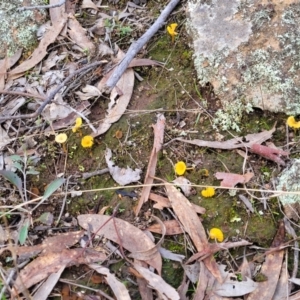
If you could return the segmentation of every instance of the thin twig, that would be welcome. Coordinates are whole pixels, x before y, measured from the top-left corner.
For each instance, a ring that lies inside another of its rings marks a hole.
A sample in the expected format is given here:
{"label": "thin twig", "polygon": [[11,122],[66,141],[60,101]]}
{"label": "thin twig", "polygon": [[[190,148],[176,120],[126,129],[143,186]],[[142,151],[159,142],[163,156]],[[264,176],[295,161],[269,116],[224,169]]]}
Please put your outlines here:
{"label": "thin twig", "polygon": [[154,35],[163,25],[169,15],[181,0],[171,0],[169,4],[165,7],[161,14],[151,27],[136,41],[132,43],[127,52],[125,56],[119,64],[114,70],[112,74],[109,78],[104,88],[104,92],[110,92],[115,86],[119,80],[122,75],[125,71],[132,60],[136,55],[142,48]]}
{"label": "thin twig", "polygon": [[0,94],[8,94],[13,95],[22,96],[30,98],[34,98],[44,100],[46,99],[46,97],[41,95],[28,93],[16,91],[12,91],[2,90],[0,88]]}
{"label": "thin twig", "polygon": [[28,10],[41,9],[53,8],[62,6],[65,2],[65,0],[61,0],[59,3],[55,4],[46,5],[36,6],[30,6],[18,8],[17,10],[20,11]]}
{"label": "thin twig", "polygon": [[50,93],[50,94],[40,106],[35,113],[14,116],[0,117],[0,121],[3,121],[15,119],[24,119],[35,118],[40,115],[42,111],[43,111],[47,104],[49,104],[55,96],[60,90],[60,89],[64,87],[66,83],[67,83],[75,76],[88,69],[91,69],[96,67],[102,64],[104,62],[102,61],[98,61],[93,63],[92,63],[82,68],[77,70],[68,76],[62,83],[58,85],[56,89]]}
{"label": "thin twig", "polygon": [[87,172],[82,174],[82,178],[84,179],[88,179],[89,178],[97,175],[101,175],[109,172],[109,169],[107,168],[103,168],[105,169],[95,171],[93,172]]}

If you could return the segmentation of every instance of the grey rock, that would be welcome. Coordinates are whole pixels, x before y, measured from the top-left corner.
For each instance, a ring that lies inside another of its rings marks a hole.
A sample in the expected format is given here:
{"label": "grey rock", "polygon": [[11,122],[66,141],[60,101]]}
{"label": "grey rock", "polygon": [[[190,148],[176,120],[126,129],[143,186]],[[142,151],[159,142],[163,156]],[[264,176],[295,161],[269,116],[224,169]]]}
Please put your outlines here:
{"label": "grey rock", "polygon": [[200,83],[205,84],[209,81],[213,86],[215,92],[222,102],[223,110],[218,112],[215,127],[223,129],[239,129],[239,122],[243,113],[251,111],[251,107],[256,107],[274,112],[283,112],[290,115],[300,114],[300,2],[293,0],[284,1],[280,0],[263,1],[259,0],[212,0],[208,1],[200,0],[189,0],[188,7],[188,30],[193,38],[194,56],[195,65]]}
{"label": "grey rock", "polygon": [[0,58],[4,58],[6,55],[11,56],[19,49],[21,48],[25,50],[32,50],[37,42],[37,38],[36,33],[40,25],[46,22],[47,14],[45,10],[29,10],[19,11],[16,9],[26,6],[44,5],[46,1],[40,0],[30,0],[26,1],[22,0],[0,0],[0,17],[1,21],[0,32]]}

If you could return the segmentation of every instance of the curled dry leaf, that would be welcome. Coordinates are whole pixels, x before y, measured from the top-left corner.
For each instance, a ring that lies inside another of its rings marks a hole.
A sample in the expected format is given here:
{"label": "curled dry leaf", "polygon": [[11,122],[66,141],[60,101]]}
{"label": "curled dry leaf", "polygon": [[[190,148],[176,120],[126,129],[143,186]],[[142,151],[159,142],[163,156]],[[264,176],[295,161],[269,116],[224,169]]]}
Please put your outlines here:
{"label": "curled dry leaf", "polygon": [[250,180],[254,175],[255,174],[250,172],[243,175],[230,173],[222,172],[218,172],[214,175],[217,179],[222,180],[221,185],[223,187],[234,187],[236,184],[241,183],[243,184],[249,182]]}
{"label": "curled dry leaf", "polygon": [[289,154],[289,153],[280,149],[270,147],[262,145],[257,144],[253,144],[250,149],[250,151],[263,157],[267,159],[275,162],[279,165],[285,166],[285,162],[280,158],[280,155],[284,156],[288,156]]}
{"label": "curled dry leaf", "polygon": [[106,150],[105,157],[108,168],[111,175],[116,182],[121,185],[125,185],[140,180],[140,174],[143,170],[137,169],[134,170],[128,167],[125,169],[126,168],[121,168],[117,166],[114,166],[114,162],[112,160],[111,162],[112,153],[111,149],[107,148]]}
{"label": "curled dry leaf", "polygon": [[86,85],[86,86],[82,88],[82,92],[80,91],[74,93],[79,96],[80,100],[87,100],[94,97],[98,97],[101,96],[101,92],[94,86],[90,85]]}
{"label": "curled dry leaf", "polygon": [[[166,235],[175,235],[183,233],[183,232],[182,228],[177,220],[168,220],[163,222],[166,229]],[[155,233],[162,234],[162,229],[160,224],[154,224],[150,226],[146,229],[148,230]]]}
{"label": "curled dry leaf", "polygon": [[[144,232],[127,222],[117,218],[111,219],[109,222],[110,216],[102,215],[94,215],[89,214],[78,216],[78,221],[80,226],[87,230],[92,227],[92,233],[102,234],[108,239],[116,243],[120,243],[119,236],[121,239],[122,247],[133,253],[146,251],[155,247],[155,244],[151,240]],[[156,269],[159,274],[161,274],[162,261],[159,253],[157,249],[152,255],[153,256],[144,261],[150,265]],[[119,232],[119,235],[116,231],[116,228]]]}

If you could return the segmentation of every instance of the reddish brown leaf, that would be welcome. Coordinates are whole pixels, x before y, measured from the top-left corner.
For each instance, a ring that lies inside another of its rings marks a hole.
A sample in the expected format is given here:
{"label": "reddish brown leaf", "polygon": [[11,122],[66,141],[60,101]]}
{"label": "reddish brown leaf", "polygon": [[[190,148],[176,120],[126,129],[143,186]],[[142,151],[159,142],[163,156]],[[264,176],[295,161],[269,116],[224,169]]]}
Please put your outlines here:
{"label": "reddish brown leaf", "polygon": [[[152,206],[155,208],[161,210],[166,207],[171,207],[171,204],[168,198],[162,196],[157,194],[151,193],[150,192],[149,199],[156,202],[157,203]],[[204,208],[193,203],[191,203],[195,211],[199,214],[203,214],[206,212],[205,208]]]}
{"label": "reddish brown leaf", "polygon": [[[144,252],[148,251],[149,249],[153,251],[148,257],[144,259],[146,262],[157,270],[160,275],[161,273],[162,260],[158,251],[155,247],[155,245],[147,235],[138,228],[123,220],[116,218],[109,220],[112,217],[104,215],[96,215],[88,214],[86,215],[78,215],[78,221],[80,225],[87,230],[91,227],[93,233],[103,234],[106,238],[111,240],[117,243],[122,243],[123,248],[129,250],[132,254]],[[117,228],[118,232],[115,232]]]}
{"label": "reddish brown leaf", "polygon": [[[163,224],[165,225],[166,229],[166,235],[174,235],[183,233],[183,231],[179,224],[177,220],[167,220],[169,221],[164,221]],[[162,234],[162,229],[160,224],[154,224],[150,226],[146,229],[152,232]]]}
{"label": "reddish brown leaf", "polygon": [[152,151],[150,156],[146,174],[145,176],[143,189],[137,206],[135,212],[136,215],[138,215],[143,204],[148,200],[151,189],[151,186],[153,182],[155,174],[156,167],[158,156],[159,151],[160,151],[163,144],[164,134],[165,122],[165,118],[163,114],[159,114],[157,117],[157,122],[154,126],[153,124],[152,126],[154,130],[154,142]]}
{"label": "reddish brown leaf", "polygon": [[[263,282],[259,282],[257,289],[247,296],[247,300],[266,299],[273,299],[276,290],[277,284],[281,270],[285,250],[278,250],[272,251],[272,248],[267,255],[265,261],[262,266],[261,271],[267,278],[267,280]],[[284,240],[285,231],[283,222],[281,222],[279,228],[275,237],[272,244],[273,247],[278,247]]]}
{"label": "reddish brown leaf", "polygon": [[49,274],[56,272],[62,267],[70,266],[80,264],[89,264],[89,263],[102,261],[106,259],[106,255],[91,249],[81,249],[65,249],[59,252],[54,253],[50,252],[45,255],[39,257],[34,260],[27,265],[20,273],[15,282],[14,287],[15,295],[23,291],[24,288],[29,288],[33,285],[39,282],[49,276]]}
{"label": "reddish brown leaf", "polygon": [[287,156],[290,154],[280,149],[268,147],[263,145],[255,144],[253,144],[250,149],[250,151],[263,157],[267,159],[275,162],[279,165],[285,166],[285,162],[280,158],[280,155]]}
{"label": "reddish brown leaf", "polygon": [[246,183],[250,181],[250,180],[254,175],[254,173],[250,173],[250,172],[243,175],[230,173],[222,172],[217,172],[215,175],[216,178],[223,181],[219,184],[223,187],[234,187],[236,184],[241,183]]}

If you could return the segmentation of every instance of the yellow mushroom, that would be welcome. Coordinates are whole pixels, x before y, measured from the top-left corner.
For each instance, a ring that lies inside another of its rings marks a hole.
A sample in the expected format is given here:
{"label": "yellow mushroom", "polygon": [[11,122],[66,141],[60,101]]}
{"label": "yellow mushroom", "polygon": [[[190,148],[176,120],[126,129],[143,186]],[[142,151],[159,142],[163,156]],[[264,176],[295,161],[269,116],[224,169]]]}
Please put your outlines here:
{"label": "yellow mushroom", "polygon": [[209,238],[212,239],[219,241],[217,242],[222,242],[224,240],[224,236],[222,231],[218,228],[212,228],[209,232]]}

